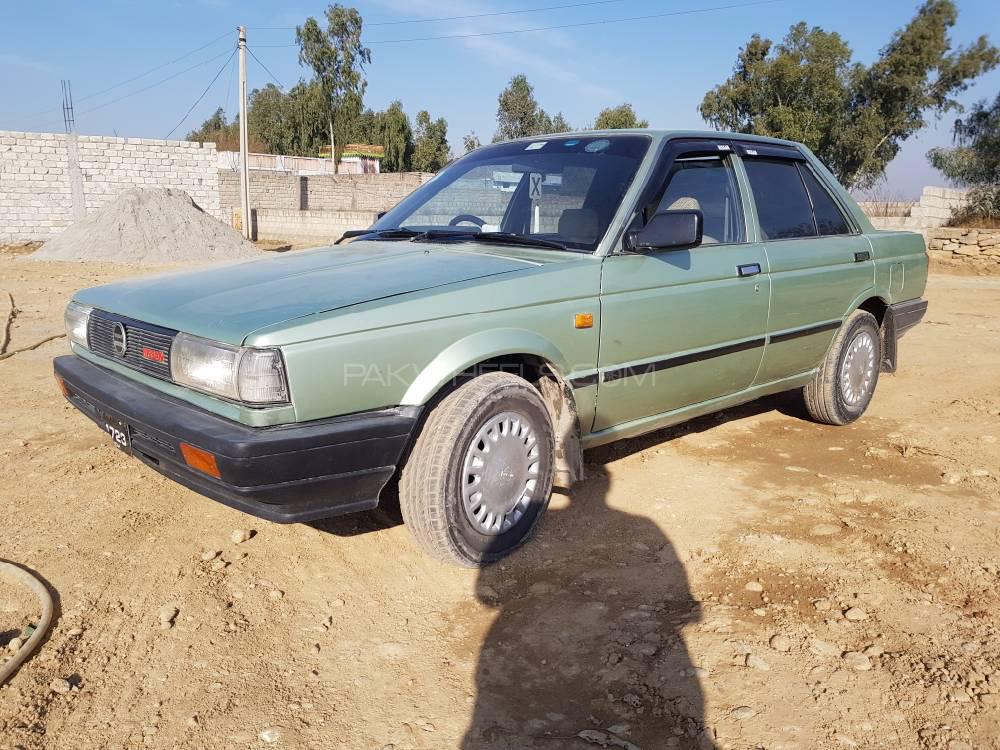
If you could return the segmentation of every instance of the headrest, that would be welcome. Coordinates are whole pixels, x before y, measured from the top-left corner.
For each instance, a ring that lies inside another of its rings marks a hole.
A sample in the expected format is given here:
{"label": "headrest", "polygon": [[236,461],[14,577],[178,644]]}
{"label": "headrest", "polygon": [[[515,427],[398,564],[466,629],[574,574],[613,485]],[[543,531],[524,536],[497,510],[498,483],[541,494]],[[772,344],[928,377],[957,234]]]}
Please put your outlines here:
{"label": "headrest", "polygon": [[558,233],[560,238],[568,241],[589,244],[595,243],[598,238],[598,217],[595,209],[581,208],[579,209],[567,209],[562,212],[558,224]]}

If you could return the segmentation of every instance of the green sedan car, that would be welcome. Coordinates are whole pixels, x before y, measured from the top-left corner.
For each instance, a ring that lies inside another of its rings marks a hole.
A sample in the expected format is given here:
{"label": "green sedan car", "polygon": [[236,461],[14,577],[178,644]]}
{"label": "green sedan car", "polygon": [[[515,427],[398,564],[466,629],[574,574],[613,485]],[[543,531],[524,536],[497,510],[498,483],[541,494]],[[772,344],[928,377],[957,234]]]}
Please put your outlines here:
{"label": "green sedan car", "polygon": [[531,536],[549,502],[552,485],[582,478],[582,450],[651,431],[777,392],[799,389],[813,419],[838,426],[861,417],[873,396],[880,373],[896,369],[898,340],[926,311],[927,255],[919,234],[877,231],[826,168],[801,144],[739,134],[638,130],[542,136],[481,147],[450,165],[370,226],[329,247],[176,274],[124,281],[80,291],[65,311],[73,355],[55,359],[55,374],[65,397],[139,461],[203,495],[272,522],[305,522],[396,502],[417,543],[439,559],[467,566],[485,565],[510,553]]}

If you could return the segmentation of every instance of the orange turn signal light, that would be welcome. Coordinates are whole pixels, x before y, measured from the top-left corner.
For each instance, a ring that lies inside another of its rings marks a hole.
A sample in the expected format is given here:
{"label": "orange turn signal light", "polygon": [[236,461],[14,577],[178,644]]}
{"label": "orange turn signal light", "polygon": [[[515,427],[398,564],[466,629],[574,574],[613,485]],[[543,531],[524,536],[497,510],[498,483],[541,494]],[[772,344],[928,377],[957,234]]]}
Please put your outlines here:
{"label": "orange turn signal light", "polygon": [[58,375],[54,375],[57,385],[64,397],[69,398],[72,396],[65,382],[65,380]]}
{"label": "orange turn signal light", "polygon": [[181,442],[179,447],[186,464],[193,469],[200,471],[216,478],[221,478],[216,459],[214,455],[202,449],[190,445],[186,443]]}
{"label": "orange turn signal light", "polygon": [[575,328],[580,329],[592,328],[594,323],[593,314],[589,313],[575,314]]}

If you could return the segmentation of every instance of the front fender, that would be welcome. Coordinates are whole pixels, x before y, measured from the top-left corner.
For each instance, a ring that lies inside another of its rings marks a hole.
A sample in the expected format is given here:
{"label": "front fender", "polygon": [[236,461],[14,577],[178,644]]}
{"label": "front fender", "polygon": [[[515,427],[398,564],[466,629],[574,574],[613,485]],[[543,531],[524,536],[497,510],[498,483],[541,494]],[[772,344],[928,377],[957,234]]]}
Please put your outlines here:
{"label": "front fender", "polygon": [[481,362],[506,355],[524,354],[537,356],[547,361],[561,378],[570,370],[562,352],[552,342],[532,331],[513,328],[505,328],[477,332],[454,343],[438,354],[418,375],[409,387],[401,400],[401,405],[422,405],[428,402],[438,391],[458,374]]}

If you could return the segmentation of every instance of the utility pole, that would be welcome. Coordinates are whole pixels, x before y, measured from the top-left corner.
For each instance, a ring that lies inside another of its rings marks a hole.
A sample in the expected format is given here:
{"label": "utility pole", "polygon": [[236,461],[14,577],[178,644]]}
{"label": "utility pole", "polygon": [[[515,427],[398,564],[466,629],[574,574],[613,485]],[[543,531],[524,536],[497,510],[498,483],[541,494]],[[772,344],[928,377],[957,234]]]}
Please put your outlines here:
{"label": "utility pole", "polygon": [[75,122],[72,95],[71,84],[68,79],[61,80],[63,102],[62,100],[62,107],[64,119],[64,129],[67,134],[75,132]]}
{"label": "utility pole", "polygon": [[238,46],[239,54],[239,84],[240,106],[239,116],[240,132],[240,189],[242,220],[242,231],[245,238],[251,239],[251,223],[249,187],[248,148],[247,82],[246,51],[246,30],[245,26],[238,26],[239,36]]}

